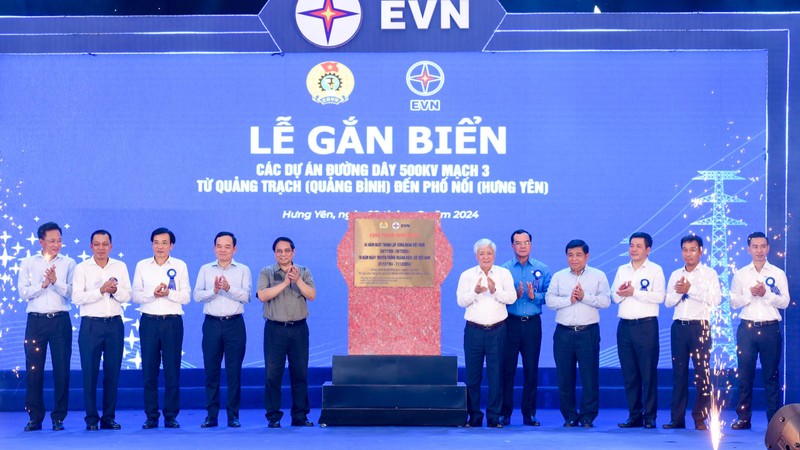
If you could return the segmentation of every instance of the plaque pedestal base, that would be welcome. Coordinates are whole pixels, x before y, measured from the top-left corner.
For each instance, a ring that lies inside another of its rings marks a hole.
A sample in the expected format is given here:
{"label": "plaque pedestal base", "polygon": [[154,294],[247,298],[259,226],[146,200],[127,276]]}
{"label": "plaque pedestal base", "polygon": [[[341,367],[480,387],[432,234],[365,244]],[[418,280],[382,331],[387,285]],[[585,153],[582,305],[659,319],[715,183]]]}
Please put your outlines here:
{"label": "plaque pedestal base", "polygon": [[395,426],[399,425],[418,426],[463,426],[467,419],[466,398],[466,387],[457,381],[457,358],[453,356],[378,356],[359,355],[355,356],[333,356],[332,381],[324,384],[322,388],[322,409],[319,421],[320,426]]}

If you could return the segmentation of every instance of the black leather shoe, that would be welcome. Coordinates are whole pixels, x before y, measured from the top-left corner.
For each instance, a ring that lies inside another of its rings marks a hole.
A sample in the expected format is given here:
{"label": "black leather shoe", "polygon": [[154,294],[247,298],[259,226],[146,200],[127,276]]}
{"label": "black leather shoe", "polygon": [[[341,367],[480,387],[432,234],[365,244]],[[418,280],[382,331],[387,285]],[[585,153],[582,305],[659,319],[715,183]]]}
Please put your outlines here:
{"label": "black leather shoe", "polygon": [[503,424],[498,420],[487,420],[487,427],[492,428],[503,428]]}
{"label": "black leather shoe", "polygon": [[42,429],[42,423],[31,420],[25,425],[24,431],[37,431]]}
{"label": "black leather shoe", "polygon": [[524,417],[523,420],[523,424],[529,426],[539,426],[541,425],[537,418],[535,417]]}
{"label": "black leather shoe", "polygon": [[111,418],[110,420],[101,421],[100,424],[100,429],[107,430],[119,430],[121,429],[121,425]]}
{"label": "black leather shoe", "polygon": [[180,428],[180,425],[176,419],[172,418],[173,419],[165,419],[164,427],[167,428],[177,429]]}
{"label": "black leather shoe", "polygon": [[700,420],[702,421],[695,421],[695,429],[701,431],[707,431],[708,429],[708,427],[705,422],[705,421]]}
{"label": "black leather shoe", "polygon": [[751,429],[751,422],[748,420],[744,420],[740,419],[735,421],[731,424],[731,429],[734,430],[744,430]]}
{"label": "black leather shoe", "polygon": [[279,420],[269,420],[268,424],[268,428],[279,428],[281,427],[280,422]]}
{"label": "black leather shoe", "polygon": [[241,426],[240,421],[236,418],[232,419],[229,419],[227,423],[228,427],[231,428],[240,428]]}
{"label": "black leather shoe", "polygon": [[564,422],[563,427],[566,428],[577,427],[581,424],[580,423],[578,419],[574,419],[576,420],[568,421]]}
{"label": "black leather shoe", "polygon": [[150,429],[157,428],[158,426],[158,420],[156,419],[148,419],[142,426],[143,429]]}
{"label": "black leather shoe", "polygon": [[628,418],[625,422],[619,423],[618,422],[618,427],[623,428],[640,428],[644,426],[643,421],[641,418],[636,420]]}
{"label": "black leather shoe", "polygon": [[587,420],[582,422],[581,426],[585,428],[593,428],[593,421],[591,421]]}
{"label": "black leather shoe", "polygon": [[504,426],[509,426],[511,422],[509,416],[502,416],[500,420],[500,423]]}
{"label": "black leather shoe", "polygon": [[52,423],[52,429],[55,431],[60,431],[64,430],[64,427],[63,420],[53,420]]}
{"label": "black leather shoe", "polygon": [[86,430],[89,431],[95,431],[99,430],[99,428],[98,424],[94,423],[96,424],[87,424],[86,426]]}
{"label": "black leather shoe", "polygon": [[204,421],[200,426],[202,427],[200,428],[210,428],[217,427],[218,425],[218,420],[207,417],[206,417]]}
{"label": "black leather shoe", "polygon": [[686,427],[684,423],[668,422],[670,423],[663,424],[662,427],[664,429],[685,429]]}
{"label": "black leather shoe", "polygon": [[291,425],[291,426],[296,427],[313,427],[314,425],[315,424],[307,419],[302,419],[304,420],[292,420]]}
{"label": "black leather shoe", "polygon": [[645,420],[644,423],[643,427],[646,429],[652,429],[656,428],[656,424],[655,420]]}

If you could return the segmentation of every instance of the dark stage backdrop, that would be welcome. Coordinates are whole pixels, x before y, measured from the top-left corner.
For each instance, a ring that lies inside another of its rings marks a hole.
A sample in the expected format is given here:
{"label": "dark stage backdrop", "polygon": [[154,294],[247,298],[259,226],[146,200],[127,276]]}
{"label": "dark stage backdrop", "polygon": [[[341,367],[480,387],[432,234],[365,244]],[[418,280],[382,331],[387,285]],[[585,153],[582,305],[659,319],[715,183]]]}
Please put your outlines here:
{"label": "dark stage backdrop", "polygon": [[[20,259],[40,249],[34,233],[43,221],[56,221],[64,227],[64,252],[79,261],[90,257],[89,234],[99,227],[113,232],[115,257],[127,263],[131,274],[138,260],[151,256],[149,233],[165,225],[178,235],[173,255],[188,262],[192,283],[201,265],[213,259],[212,238],[220,230],[233,231],[240,240],[236,259],[252,268],[255,285],[259,269],[274,261],[270,246],[275,236],[288,235],[297,243],[296,262],[311,268],[319,294],[311,306],[311,366],[329,366],[333,355],[347,353],[347,286],[336,266],[336,246],[345,233],[349,211],[439,211],[454,252],[453,269],[442,287],[442,353],[462,357],[463,310],[456,305],[455,292],[459,272],[475,264],[472,243],[485,236],[498,243],[498,265],[511,258],[510,231],[524,227],[533,233],[533,255],[557,271],[567,266],[563,248],[568,240],[582,238],[590,245],[590,265],[604,270],[611,282],[618,266],[627,262],[627,236],[638,230],[654,236],[651,258],[669,272],[681,266],[679,238],[692,232],[701,236],[731,272],[747,264],[746,234],[765,229],[780,240],[772,249],[783,267],[785,208],[768,208],[770,196],[785,193],[786,177],[771,177],[771,163],[786,168],[785,114],[771,114],[775,96],[785,102],[788,77],[770,79],[774,45],[721,39],[717,32],[699,38],[677,33],[635,43],[601,35],[590,46],[570,37],[555,45],[514,29],[514,24],[535,28],[542,16],[506,16],[507,31],[494,21],[476,48],[448,44],[440,34],[430,50],[419,29],[412,31],[413,45],[382,49],[381,30],[361,25],[366,37],[333,50],[311,49],[292,22],[270,32],[278,49],[298,49],[294,52],[212,50],[182,39],[178,51],[129,51],[142,37],[128,36],[126,51],[29,51],[28,41],[0,56],[0,271],[0,370],[22,370],[25,305],[15,292]],[[183,367],[202,367],[201,340],[202,307],[194,302],[186,307]],[[256,298],[245,309],[249,333],[245,367],[263,367],[261,307]],[[601,365],[618,368],[615,343],[616,305],[601,312]],[[134,304],[125,308],[125,369],[139,369],[138,310]],[[722,308],[717,343],[718,364],[728,368],[737,316]],[[552,367],[553,312],[545,309],[542,367]],[[669,367],[669,327],[673,310],[661,309],[661,367]],[[322,105],[313,97],[332,85],[341,97]],[[474,25],[495,17],[473,14]],[[79,368],[76,338],[72,368]],[[80,317],[73,309],[76,336]],[[120,18],[127,27],[142,24]],[[165,33],[161,42],[178,42]]]}

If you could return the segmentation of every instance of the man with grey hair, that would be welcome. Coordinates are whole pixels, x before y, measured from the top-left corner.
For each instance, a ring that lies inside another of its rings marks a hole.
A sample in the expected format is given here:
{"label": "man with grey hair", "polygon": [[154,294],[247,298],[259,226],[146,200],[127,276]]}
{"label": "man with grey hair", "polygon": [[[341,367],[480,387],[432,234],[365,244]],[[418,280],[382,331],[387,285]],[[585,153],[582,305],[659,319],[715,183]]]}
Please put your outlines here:
{"label": "man with grey hair", "polygon": [[502,358],[506,337],[506,329],[507,305],[516,302],[516,293],[512,275],[508,269],[494,265],[496,246],[490,239],[482,239],[473,244],[478,265],[463,272],[459,279],[457,291],[457,301],[459,306],[466,308],[465,314],[464,347],[466,372],[468,420],[465,426],[472,427],[482,427],[484,413],[480,410],[480,395],[483,366],[485,357],[488,382],[487,426],[501,429],[500,411],[502,404]]}

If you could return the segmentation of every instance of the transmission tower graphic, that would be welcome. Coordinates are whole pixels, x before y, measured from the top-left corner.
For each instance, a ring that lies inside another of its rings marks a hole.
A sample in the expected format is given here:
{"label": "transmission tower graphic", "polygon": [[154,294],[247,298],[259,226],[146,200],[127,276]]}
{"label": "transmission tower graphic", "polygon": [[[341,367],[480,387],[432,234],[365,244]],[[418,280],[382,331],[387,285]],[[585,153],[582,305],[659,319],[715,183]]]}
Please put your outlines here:
{"label": "transmission tower graphic", "polygon": [[712,361],[718,361],[727,368],[737,368],[736,347],[732,325],[730,302],[730,268],[728,262],[727,226],[743,226],[747,224],[743,221],[731,218],[726,215],[728,203],[744,203],[745,201],[733,195],[726,194],[724,190],[724,181],[745,180],[738,175],[739,171],[697,171],[700,175],[692,179],[703,181],[714,181],[713,192],[709,195],[693,200],[697,204],[708,203],[713,204],[711,216],[691,223],[694,225],[712,225],[711,243],[710,266],[717,271],[721,282],[722,300],[721,304],[712,310],[711,318],[712,328]]}

